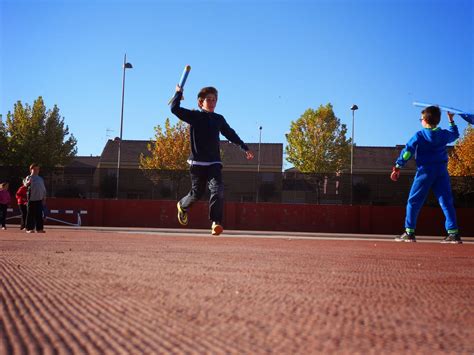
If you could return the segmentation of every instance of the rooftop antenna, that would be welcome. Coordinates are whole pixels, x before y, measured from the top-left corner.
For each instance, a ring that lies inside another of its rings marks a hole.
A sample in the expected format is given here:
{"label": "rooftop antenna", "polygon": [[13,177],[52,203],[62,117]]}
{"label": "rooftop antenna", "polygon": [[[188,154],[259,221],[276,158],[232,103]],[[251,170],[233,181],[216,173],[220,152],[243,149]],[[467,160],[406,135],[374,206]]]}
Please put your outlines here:
{"label": "rooftop antenna", "polygon": [[107,140],[112,136],[111,133],[115,131],[109,128],[106,128],[106,140]]}

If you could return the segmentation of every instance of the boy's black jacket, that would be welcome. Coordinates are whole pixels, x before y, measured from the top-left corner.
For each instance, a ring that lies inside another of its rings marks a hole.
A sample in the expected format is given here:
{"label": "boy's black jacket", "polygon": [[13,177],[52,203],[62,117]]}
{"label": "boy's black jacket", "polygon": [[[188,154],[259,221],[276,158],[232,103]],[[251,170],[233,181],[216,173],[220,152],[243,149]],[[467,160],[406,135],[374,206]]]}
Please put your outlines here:
{"label": "boy's black jacket", "polygon": [[220,140],[219,135],[221,132],[223,136],[233,143],[240,146],[243,150],[248,151],[248,148],[236,133],[229,125],[223,116],[218,114],[204,111],[190,110],[180,107],[180,101],[182,96],[182,92],[177,92],[174,97],[171,104],[171,112],[183,121],[190,125],[191,153],[190,160],[204,162],[212,162],[221,161],[220,152]]}

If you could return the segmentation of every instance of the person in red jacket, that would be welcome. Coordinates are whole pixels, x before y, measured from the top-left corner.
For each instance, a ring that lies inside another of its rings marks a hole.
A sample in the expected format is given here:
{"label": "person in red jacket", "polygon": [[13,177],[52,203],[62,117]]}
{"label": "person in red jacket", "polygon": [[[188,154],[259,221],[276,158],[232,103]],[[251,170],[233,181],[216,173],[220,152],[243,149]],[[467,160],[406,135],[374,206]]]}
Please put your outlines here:
{"label": "person in red jacket", "polygon": [[17,191],[16,194],[17,203],[21,213],[21,225],[19,229],[24,230],[26,226],[27,208],[28,201],[27,196],[27,187],[23,184],[22,184]]}
{"label": "person in red jacket", "polygon": [[2,182],[0,185],[0,220],[1,228],[2,230],[6,230],[6,224],[7,208],[11,201],[11,199],[10,194],[8,190],[10,185],[6,182]]}

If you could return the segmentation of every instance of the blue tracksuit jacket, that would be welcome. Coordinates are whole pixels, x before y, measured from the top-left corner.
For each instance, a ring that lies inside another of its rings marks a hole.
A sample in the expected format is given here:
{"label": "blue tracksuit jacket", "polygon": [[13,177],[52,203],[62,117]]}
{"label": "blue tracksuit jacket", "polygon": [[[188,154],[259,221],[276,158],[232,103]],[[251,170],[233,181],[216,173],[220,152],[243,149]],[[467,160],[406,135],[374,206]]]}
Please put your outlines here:
{"label": "blue tracksuit jacket", "polygon": [[446,164],[448,160],[446,145],[453,142],[459,138],[459,132],[458,127],[454,124],[452,124],[447,131],[438,127],[433,129],[425,128],[417,132],[409,141],[406,146],[402,151],[396,162],[396,167],[403,167],[409,159],[415,156],[416,163],[418,167],[427,165],[440,164]]}

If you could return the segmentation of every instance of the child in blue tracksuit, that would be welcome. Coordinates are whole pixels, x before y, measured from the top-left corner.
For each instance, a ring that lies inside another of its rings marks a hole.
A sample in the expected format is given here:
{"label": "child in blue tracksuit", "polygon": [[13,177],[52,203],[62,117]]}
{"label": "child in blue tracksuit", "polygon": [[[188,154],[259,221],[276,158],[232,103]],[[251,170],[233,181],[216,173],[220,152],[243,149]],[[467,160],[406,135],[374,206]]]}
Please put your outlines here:
{"label": "child in blue tracksuit", "polygon": [[454,114],[448,113],[450,127],[446,130],[438,128],[441,116],[440,108],[431,105],[422,111],[421,121],[423,128],[413,136],[402,151],[392,170],[391,179],[397,182],[401,169],[411,157],[415,156],[417,167],[417,172],[409,196],[406,209],[405,232],[394,240],[404,242],[416,242],[415,231],[418,215],[431,188],[435,194],[446,218],[445,226],[448,234],[441,243],[462,244],[461,239],[459,235],[449,176],[447,168],[448,157],[446,145],[459,138],[459,131],[453,120]]}

